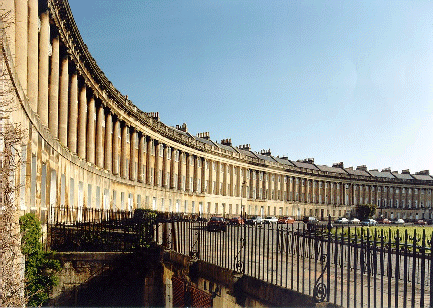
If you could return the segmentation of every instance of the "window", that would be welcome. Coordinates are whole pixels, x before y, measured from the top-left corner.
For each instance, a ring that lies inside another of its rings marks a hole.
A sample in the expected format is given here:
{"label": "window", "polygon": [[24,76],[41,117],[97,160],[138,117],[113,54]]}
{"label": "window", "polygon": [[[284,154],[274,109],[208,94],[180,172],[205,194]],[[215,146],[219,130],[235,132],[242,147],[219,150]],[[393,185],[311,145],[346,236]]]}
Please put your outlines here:
{"label": "window", "polygon": [[171,147],[168,147],[167,150],[167,159],[170,160],[171,160],[171,157],[172,151]]}
{"label": "window", "polygon": [[164,149],[163,145],[159,145],[159,156],[162,157],[163,157],[164,153]]}

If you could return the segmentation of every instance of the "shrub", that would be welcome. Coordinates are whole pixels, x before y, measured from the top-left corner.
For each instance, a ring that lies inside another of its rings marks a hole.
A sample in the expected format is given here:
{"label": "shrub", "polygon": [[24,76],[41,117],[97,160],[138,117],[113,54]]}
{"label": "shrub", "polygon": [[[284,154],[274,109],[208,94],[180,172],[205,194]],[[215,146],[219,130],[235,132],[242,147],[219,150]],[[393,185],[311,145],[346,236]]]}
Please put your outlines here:
{"label": "shrub", "polygon": [[50,292],[57,282],[56,271],[60,270],[60,262],[53,259],[53,252],[44,252],[41,240],[42,234],[40,222],[34,214],[29,213],[20,217],[20,225],[22,237],[22,252],[25,256],[25,288],[27,301],[27,305],[34,307],[45,305],[48,301]]}

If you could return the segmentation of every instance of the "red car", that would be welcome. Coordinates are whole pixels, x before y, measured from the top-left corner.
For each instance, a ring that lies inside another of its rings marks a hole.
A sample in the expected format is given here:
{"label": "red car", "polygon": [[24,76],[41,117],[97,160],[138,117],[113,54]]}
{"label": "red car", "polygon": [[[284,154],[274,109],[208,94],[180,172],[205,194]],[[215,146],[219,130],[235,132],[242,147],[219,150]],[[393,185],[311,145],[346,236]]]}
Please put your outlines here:
{"label": "red car", "polygon": [[279,219],[277,223],[280,224],[293,224],[295,220],[294,219],[293,217],[283,217],[279,218]]}
{"label": "red car", "polygon": [[224,233],[227,229],[227,227],[225,219],[222,217],[214,216],[208,221],[207,226],[207,230],[210,231],[224,231]]}
{"label": "red car", "polygon": [[417,220],[415,223],[415,224],[420,225],[427,225],[427,222],[425,220],[419,219],[421,220]]}
{"label": "red car", "polygon": [[229,223],[232,225],[244,225],[245,223],[244,219],[241,217],[235,217],[231,218]]}

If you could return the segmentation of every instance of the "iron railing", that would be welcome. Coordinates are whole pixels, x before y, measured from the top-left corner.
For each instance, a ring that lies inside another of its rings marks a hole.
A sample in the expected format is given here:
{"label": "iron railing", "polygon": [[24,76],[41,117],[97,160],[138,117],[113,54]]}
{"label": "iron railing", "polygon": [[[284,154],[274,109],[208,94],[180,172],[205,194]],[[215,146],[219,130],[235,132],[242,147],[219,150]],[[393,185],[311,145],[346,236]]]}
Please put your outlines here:
{"label": "iron railing", "polygon": [[269,224],[257,225],[223,225],[220,231],[208,231],[206,219],[202,217],[144,211],[129,212],[94,209],[71,209],[59,207],[50,212],[48,228],[48,238],[51,249],[59,251],[128,251],[146,248],[152,242],[179,253],[198,259],[289,289],[313,296],[318,302],[325,301],[346,307],[433,307],[433,295],[432,238],[427,236],[425,228],[418,228],[422,232],[393,231],[386,229],[375,230],[369,227],[338,227],[328,228],[327,223],[309,228],[302,222],[286,225]]}
{"label": "iron railing", "polygon": [[346,307],[424,307],[433,305],[433,275],[431,247],[432,243],[431,238],[427,238],[425,230],[421,229],[421,233],[413,233],[385,230],[376,231],[367,227],[341,227],[328,229],[326,224],[317,228],[308,228],[302,222],[289,225],[266,224],[257,226],[247,225],[227,225],[224,231],[207,231],[207,223],[203,221],[170,221],[158,223],[155,229],[156,241],[164,247],[195,258],[260,279],[267,282],[313,296],[318,302],[325,301]]}

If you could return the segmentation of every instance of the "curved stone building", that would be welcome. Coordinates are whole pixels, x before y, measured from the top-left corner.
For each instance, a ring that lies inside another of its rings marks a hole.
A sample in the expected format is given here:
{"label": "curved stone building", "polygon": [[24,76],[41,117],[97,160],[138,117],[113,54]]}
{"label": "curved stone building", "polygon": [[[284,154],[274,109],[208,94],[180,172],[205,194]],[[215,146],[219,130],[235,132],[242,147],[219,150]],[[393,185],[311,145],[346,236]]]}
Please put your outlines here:
{"label": "curved stone building", "polygon": [[170,212],[199,213],[203,215],[218,214],[230,216],[245,212],[251,215],[291,215],[297,218],[308,214],[322,218],[330,214],[333,218],[346,215],[358,204],[373,203],[378,205],[378,213],[391,218],[432,218],[432,199],[433,179],[427,170],[413,174],[407,170],[400,173],[389,170],[369,170],[364,166],[345,168],[342,163],[327,166],[315,164],[313,159],[294,161],[284,157],[273,156],[269,150],[257,152],[252,151],[249,145],[233,146],[230,138],[217,143],[210,139],[209,133],[191,134],[185,124],[171,127],[161,122],[157,113],[147,113],[140,110],[114,87],[97,65],[82,39],[66,0],[0,0],[2,13],[8,13],[3,22],[4,34],[2,42],[2,72],[9,74],[11,82],[3,81],[2,89],[11,89],[15,106],[9,120],[26,128],[27,134],[18,151],[24,163],[17,168],[15,181],[20,187],[15,198],[22,212],[34,211],[45,220],[50,207],[61,205],[77,209],[85,207],[131,210],[137,208],[147,208]]}

